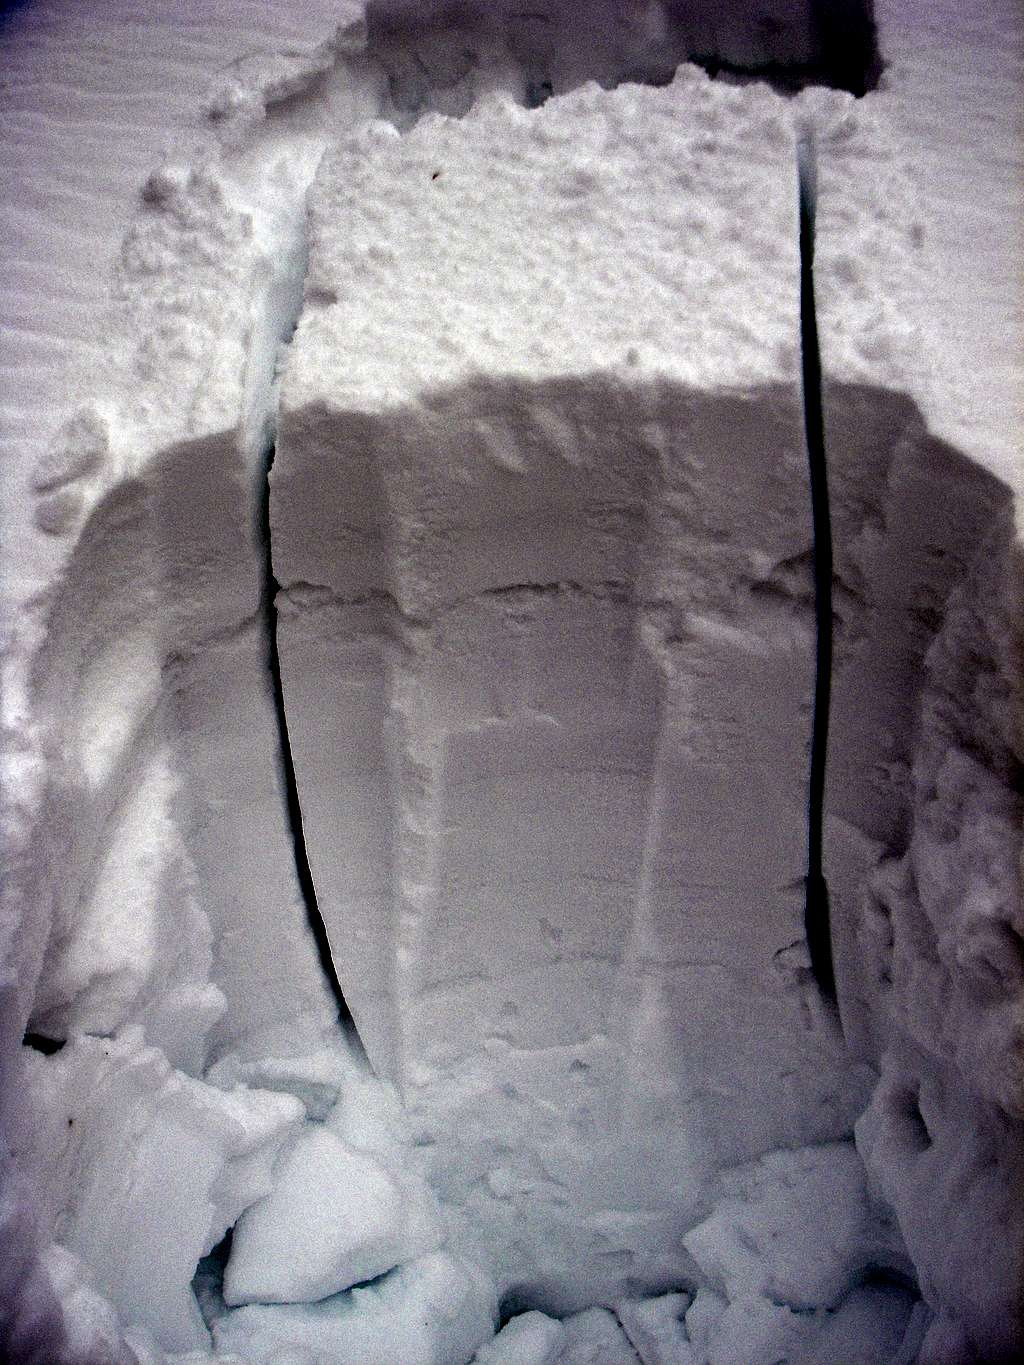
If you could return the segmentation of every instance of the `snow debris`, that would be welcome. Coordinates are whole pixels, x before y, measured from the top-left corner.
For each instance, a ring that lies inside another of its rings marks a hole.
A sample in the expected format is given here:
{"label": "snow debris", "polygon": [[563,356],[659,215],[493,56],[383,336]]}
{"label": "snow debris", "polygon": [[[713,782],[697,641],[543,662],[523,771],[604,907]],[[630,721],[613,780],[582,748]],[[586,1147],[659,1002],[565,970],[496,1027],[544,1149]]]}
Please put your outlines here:
{"label": "snow debris", "polygon": [[491,1283],[468,1265],[446,1252],[437,1252],[414,1261],[375,1282],[312,1304],[281,1306],[253,1306],[236,1309],[216,1322],[213,1339],[220,1351],[238,1350],[251,1365],[271,1365],[289,1357],[306,1365],[319,1360],[356,1360],[366,1365],[466,1365],[482,1341],[494,1334],[495,1307]]}
{"label": "snow debris", "polygon": [[302,1106],[292,1097],[241,1090],[226,1094],[172,1069],[160,1051],[144,1046],[139,1029],[125,1029],[116,1041],[80,1037],[49,1059],[27,1054],[25,1062],[32,1108],[22,1116],[17,1138],[35,1179],[41,1213],[53,1238],[87,1265],[96,1289],[115,1306],[124,1322],[145,1324],[164,1349],[181,1351],[209,1344],[189,1286],[196,1265],[249,1205],[271,1188],[271,1169],[279,1148],[301,1121]]}
{"label": "snow debris", "polygon": [[307,1124],[292,1148],[281,1159],[272,1193],[246,1211],[236,1226],[224,1286],[224,1301],[232,1307],[247,1303],[309,1302],[323,1299],[380,1276],[438,1246],[440,1225],[416,1226],[415,1213],[403,1199],[402,1188],[373,1159],[346,1146],[335,1134],[319,1125]]}
{"label": "snow debris", "polygon": [[885,1258],[883,1229],[878,1228],[868,1202],[863,1165],[851,1142],[793,1151],[777,1151],[748,1166],[728,1172],[721,1179],[727,1196],[717,1201],[711,1215],[685,1235],[684,1244],[699,1267],[703,1280],[732,1300],[755,1295],[798,1310],[833,1307],[869,1268],[880,1265]]}

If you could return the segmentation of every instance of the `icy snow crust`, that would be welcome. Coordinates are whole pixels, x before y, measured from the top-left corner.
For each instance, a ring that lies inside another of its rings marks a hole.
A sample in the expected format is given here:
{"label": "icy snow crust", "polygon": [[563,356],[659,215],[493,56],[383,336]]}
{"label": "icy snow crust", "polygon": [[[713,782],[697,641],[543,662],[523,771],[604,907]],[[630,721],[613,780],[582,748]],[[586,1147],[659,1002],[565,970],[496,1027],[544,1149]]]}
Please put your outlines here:
{"label": "icy snow crust", "polygon": [[[714,27],[681,5],[592,10],[593,25],[474,7],[372,10],[371,35],[234,63],[206,98],[207,129],[146,179],[101,322],[106,350],[67,375],[58,430],[40,450],[21,432],[27,487],[4,510],[27,554],[5,655],[4,1164],[1,1340],[13,1360],[202,1360],[220,1360],[499,1361],[868,1361],[1006,1354],[1020,1340],[1019,1081],[1019,568],[1005,514],[978,569],[966,568],[1007,493],[961,452],[1011,472],[1008,448],[961,436],[948,401],[928,388],[917,297],[931,287],[919,213],[884,102],[730,88],[685,68],[666,89],[574,87],[587,77],[667,81],[682,54],[735,66],[818,63],[809,15],[737,8]],[[827,834],[845,1048],[809,974],[801,913],[813,620],[799,346],[797,143],[816,179],[818,301],[836,537],[837,676]],[[294,870],[267,662],[267,588],[259,512],[269,443],[277,439],[270,510],[285,699],[309,853],[338,971],[377,1076],[350,1054],[325,989]],[[24,1027],[67,1044],[52,1058],[16,1046]],[[857,1135],[872,1185],[847,1136],[882,1073]],[[929,1308],[892,1282],[916,1274]]]}

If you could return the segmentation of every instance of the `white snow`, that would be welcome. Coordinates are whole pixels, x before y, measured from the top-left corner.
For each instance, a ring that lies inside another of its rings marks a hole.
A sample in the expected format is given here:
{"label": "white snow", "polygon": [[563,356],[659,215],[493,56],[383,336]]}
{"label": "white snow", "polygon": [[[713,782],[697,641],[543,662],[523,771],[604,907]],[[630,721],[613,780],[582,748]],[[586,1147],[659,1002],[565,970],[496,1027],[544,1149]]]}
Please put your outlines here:
{"label": "white snow", "polygon": [[310,1123],[276,1169],[274,1192],[245,1211],[237,1225],[224,1283],[224,1301],[233,1307],[246,1303],[294,1303],[320,1300],[382,1275],[440,1241],[440,1226],[412,1227],[400,1186],[371,1158],[348,1148],[328,1129]]}
{"label": "white snow", "polygon": [[[833,1307],[868,1270],[883,1265],[888,1258],[883,1232],[869,1208],[863,1166],[851,1144],[832,1144],[798,1151],[774,1151],[754,1165],[732,1171],[722,1180],[726,1195],[718,1201],[711,1215],[687,1233],[683,1242],[700,1269],[702,1281],[725,1295],[730,1302],[743,1297],[761,1297],[797,1310]],[[820,1213],[827,1207],[827,1221]]]}
{"label": "white snow", "polygon": [[[1022,1006],[1020,560],[1010,499],[1021,488],[1019,16],[1007,1],[878,3],[882,85],[863,100],[817,88],[786,99],[741,72],[855,77],[857,7],[645,0],[578,5],[372,0],[364,32],[358,6],[233,0],[185,8],[34,0],[4,21],[0,451],[3,895],[0,942],[0,1355],[63,1365],[350,1361],[434,1365],[962,1362],[1020,1350]],[[802,925],[815,624],[801,366],[798,151],[813,198],[824,431],[832,495],[836,645],[825,837],[842,1030],[814,986]],[[310,928],[295,841],[304,838],[336,968],[371,1066],[340,1028]],[[303,829],[288,804],[285,742],[296,771]],[[267,669],[279,648],[285,715]]]}
{"label": "white snow", "polygon": [[449,1253],[437,1252],[412,1262],[370,1286],[358,1287],[315,1304],[246,1307],[235,1310],[216,1323],[215,1340],[219,1351],[237,1351],[255,1365],[271,1365],[286,1358],[302,1363],[331,1360],[353,1360],[369,1365],[439,1365],[443,1362],[467,1362],[479,1342],[492,1333],[494,1308],[489,1283]]}
{"label": "white snow", "polygon": [[735,90],[688,69],[664,90],[589,87],[532,112],[493,97],[460,121],[426,117],[403,137],[379,122],[324,157],[312,190],[307,304],[287,356],[272,492],[274,568],[284,590],[278,639],[310,861],[346,994],[374,1065],[401,1086],[444,1203],[463,1210],[505,1290],[524,1285],[546,1307],[567,1311],[636,1283],[678,1282],[688,1266],[670,1231],[698,1211],[715,1168],[790,1141],[839,1139],[863,1104],[865,1082],[784,957],[801,933],[811,626],[809,607],[773,581],[809,545],[800,398],[795,124],[783,100],[760,87]]}
{"label": "white snow", "polygon": [[168,1349],[181,1351],[205,1345],[208,1339],[189,1287],[197,1260],[216,1244],[246,1206],[270,1189],[274,1155],[302,1118],[302,1106],[293,1097],[244,1091],[222,1092],[171,1069],[161,1051],[143,1046],[139,1029],[127,1029],[114,1041],[83,1037],[52,1059],[26,1058],[27,1103],[13,1131],[13,1142],[34,1177],[37,1210],[50,1235],[86,1264],[96,1288],[113,1303],[125,1323],[140,1322]]}

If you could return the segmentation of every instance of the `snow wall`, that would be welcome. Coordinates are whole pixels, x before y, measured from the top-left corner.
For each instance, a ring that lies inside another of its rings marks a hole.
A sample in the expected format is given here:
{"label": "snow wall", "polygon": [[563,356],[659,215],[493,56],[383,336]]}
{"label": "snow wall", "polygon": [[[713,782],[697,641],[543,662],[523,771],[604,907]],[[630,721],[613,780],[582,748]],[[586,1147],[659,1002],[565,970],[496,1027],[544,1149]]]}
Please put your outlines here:
{"label": "snow wall", "polygon": [[[120,245],[92,310],[104,344],[65,349],[42,443],[7,423],[18,486],[3,506],[21,567],[6,566],[2,1040],[4,1333],[12,1360],[304,1359],[382,1361],[661,1360],[1011,1359],[1020,1348],[1021,1217],[1020,568],[1010,495],[1020,481],[1006,391],[971,425],[959,371],[973,361],[998,382],[1000,357],[969,311],[952,341],[929,311],[948,284],[950,246],[932,226],[927,132],[914,123],[915,80],[947,96],[959,75],[908,59],[937,28],[841,7],[562,6],[378,4],[327,42],[244,58],[219,71],[185,155],[172,148],[111,226]],[[1015,34],[997,5],[957,40],[986,83],[989,211],[1005,208]],[[986,311],[1007,263],[997,241],[974,262]]]}

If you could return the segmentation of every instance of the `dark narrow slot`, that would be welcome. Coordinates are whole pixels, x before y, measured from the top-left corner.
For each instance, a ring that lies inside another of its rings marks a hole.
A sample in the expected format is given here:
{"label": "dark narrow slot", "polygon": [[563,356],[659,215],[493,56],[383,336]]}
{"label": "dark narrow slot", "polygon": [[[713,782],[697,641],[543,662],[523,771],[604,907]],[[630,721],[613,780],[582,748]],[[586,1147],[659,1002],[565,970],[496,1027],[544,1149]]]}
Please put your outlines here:
{"label": "dark narrow slot", "polygon": [[801,271],[801,333],[803,396],[812,517],[816,631],[815,679],[808,796],[808,847],[805,910],[805,930],[813,975],[822,993],[833,1001],[836,996],[828,890],[823,871],[823,837],[825,786],[833,655],[833,553],[823,412],[821,367],[814,293],[815,188],[813,148],[809,140],[802,141],[799,156],[799,228]]}
{"label": "dark narrow slot", "polygon": [[65,1046],[65,1040],[51,1038],[28,1030],[23,1037],[23,1044],[47,1056],[54,1055]]}
{"label": "dark narrow slot", "polygon": [[873,0],[812,0],[811,15],[821,56],[821,82],[860,97],[877,88],[884,67],[879,48]]}
{"label": "dark narrow slot", "polygon": [[274,574],[272,557],[269,477],[276,449],[272,445],[267,453],[265,473],[260,492],[259,529],[264,552],[263,608],[265,616],[269,670],[279,737],[279,750],[296,874],[311,931],[317,948],[321,967],[336,1004],[340,1025],[351,1043],[368,1062],[353,1016],[347,1004],[334,962],[324,921],[319,906],[305,841],[301,806],[289,736],[278,645],[278,615],[276,600],[280,585]]}
{"label": "dark narrow slot", "polygon": [[230,1227],[222,1238],[207,1255],[199,1260],[191,1283],[191,1287],[206,1327],[212,1330],[215,1323],[226,1311],[223,1295],[223,1286],[226,1268],[231,1255],[234,1228]]}

